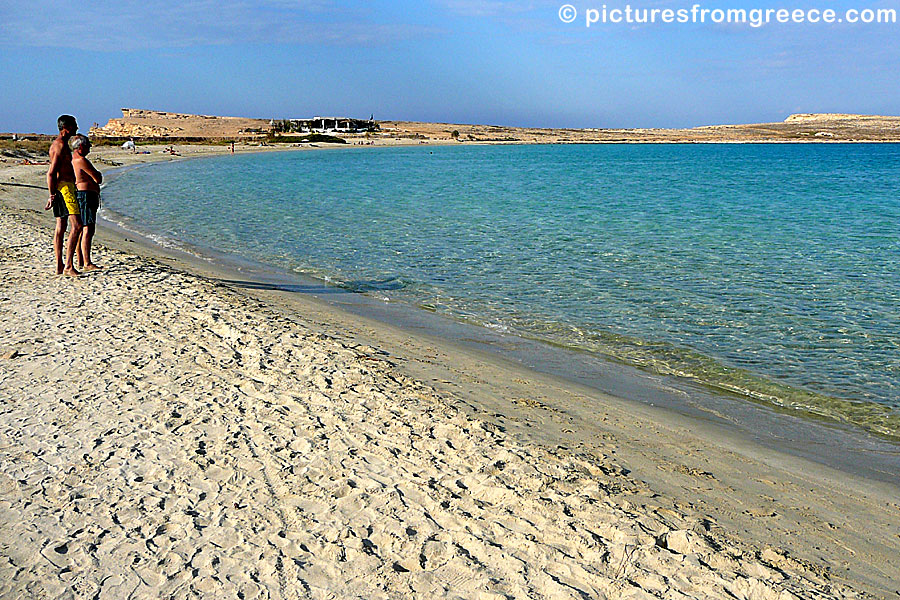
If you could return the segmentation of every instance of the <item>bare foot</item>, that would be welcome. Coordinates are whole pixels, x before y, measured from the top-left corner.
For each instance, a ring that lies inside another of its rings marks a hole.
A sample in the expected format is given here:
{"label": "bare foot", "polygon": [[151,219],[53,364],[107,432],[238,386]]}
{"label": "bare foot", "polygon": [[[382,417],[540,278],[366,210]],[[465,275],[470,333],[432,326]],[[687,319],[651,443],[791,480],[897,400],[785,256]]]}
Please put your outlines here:
{"label": "bare foot", "polygon": [[63,274],[70,277],[77,277],[81,275],[82,274],[73,267],[65,269]]}
{"label": "bare foot", "polygon": [[105,267],[91,263],[88,264],[83,266],[82,270],[85,272],[102,269]]}

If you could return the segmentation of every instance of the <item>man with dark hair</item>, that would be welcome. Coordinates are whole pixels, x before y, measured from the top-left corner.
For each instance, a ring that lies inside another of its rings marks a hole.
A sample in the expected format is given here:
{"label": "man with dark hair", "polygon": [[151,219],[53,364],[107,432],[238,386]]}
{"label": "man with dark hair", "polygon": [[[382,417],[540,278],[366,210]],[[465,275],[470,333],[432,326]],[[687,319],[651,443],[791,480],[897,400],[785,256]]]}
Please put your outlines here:
{"label": "man with dark hair", "polygon": [[[57,265],[57,274],[64,274],[68,276],[77,276],[81,274],[74,268],[73,259],[82,228],[79,206],[76,195],[76,179],[72,163],[72,154],[68,145],[69,140],[78,130],[76,119],[70,115],[61,115],[58,120],[59,135],[50,146],[50,164],[47,174],[47,184],[50,195],[44,210],[52,209],[57,221],[54,239],[54,248]],[[62,257],[62,250],[66,229],[69,221],[72,227],[66,247],[66,259],[64,265]]]}
{"label": "man with dark hair", "polygon": [[73,137],[72,146],[73,157],[72,164],[76,179],[76,196],[78,200],[83,228],[80,243],[76,249],[79,265],[84,272],[102,268],[91,261],[91,243],[95,230],[96,216],[100,203],[100,185],[102,181],[102,175],[93,165],[87,157],[92,146],[86,135],[78,134]]}

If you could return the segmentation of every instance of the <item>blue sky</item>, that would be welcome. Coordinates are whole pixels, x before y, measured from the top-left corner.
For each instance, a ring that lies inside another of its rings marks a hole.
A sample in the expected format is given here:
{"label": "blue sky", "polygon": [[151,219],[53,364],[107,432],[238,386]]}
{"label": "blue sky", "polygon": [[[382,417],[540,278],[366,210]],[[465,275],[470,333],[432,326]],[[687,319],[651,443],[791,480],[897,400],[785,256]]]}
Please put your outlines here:
{"label": "blue sky", "polygon": [[[0,0],[0,131],[53,132],[57,115],[66,111],[76,115],[83,127],[118,116],[122,107],[224,115],[283,118],[330,114],[391,119],[556,127],[669,127],[781,120],[792,112],[846,112],[900,114],[900,25],[770,25],[755,29],[745,25],[596,25],[588,29],[580,18],[570,25],[559,21],[559,6],[568,1],[578,9],[623,7],[627,2],[564,0],[423,0],[417,1],[223,0],[192,2],[105,0],[83,3]],[[900,7],[897,3],[800,2],[789,8]],[[735,0],[729,4],[703,3],[708,8],[761,8],[786,6],[779,2]],[[631,7],[689,8],[694,1],[634,0]]]}

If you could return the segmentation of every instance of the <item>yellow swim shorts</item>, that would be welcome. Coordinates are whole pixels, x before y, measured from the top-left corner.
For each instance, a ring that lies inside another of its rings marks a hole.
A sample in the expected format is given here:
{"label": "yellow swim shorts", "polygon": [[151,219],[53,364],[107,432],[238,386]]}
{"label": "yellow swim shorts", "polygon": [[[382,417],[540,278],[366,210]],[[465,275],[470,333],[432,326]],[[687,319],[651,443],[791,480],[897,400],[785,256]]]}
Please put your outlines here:
{"label": "yellow swim shorts", "polygon": [[64,202],[69,215],[80,215],[80,210],[76,195],[76,188],[73,182],[66,181],[58,183],[57,189]]}

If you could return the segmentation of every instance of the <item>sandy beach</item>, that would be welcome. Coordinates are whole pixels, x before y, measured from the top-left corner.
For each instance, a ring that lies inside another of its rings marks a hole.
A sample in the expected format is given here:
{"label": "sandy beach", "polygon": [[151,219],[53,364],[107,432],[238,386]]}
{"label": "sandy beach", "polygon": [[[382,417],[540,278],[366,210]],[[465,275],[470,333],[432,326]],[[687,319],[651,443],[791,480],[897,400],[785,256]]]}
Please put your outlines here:
{"label": "sandy beach", "polygon": [[[236,285],[227,269],[150,246],[106,227],[97,229],[95,257],[107,269],[73,280],[52,273],[52,216],[43,211],[45,168],[7,160],[0,167],[0,598],[737,598],[756,599],[900,597],[900,508],[898,488],[732,438],[711,426],[529,370],[524,367],[349,313],[301,294]],[[98,147],[99,169],[168,158],[154,146],[148,156]],[[227,147],[178,147],[184,157],[226,154]],[[587,400],[604,407],[602,414],[585,415]]]}

